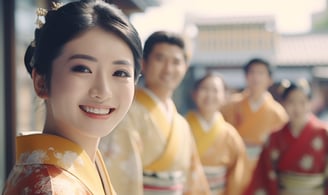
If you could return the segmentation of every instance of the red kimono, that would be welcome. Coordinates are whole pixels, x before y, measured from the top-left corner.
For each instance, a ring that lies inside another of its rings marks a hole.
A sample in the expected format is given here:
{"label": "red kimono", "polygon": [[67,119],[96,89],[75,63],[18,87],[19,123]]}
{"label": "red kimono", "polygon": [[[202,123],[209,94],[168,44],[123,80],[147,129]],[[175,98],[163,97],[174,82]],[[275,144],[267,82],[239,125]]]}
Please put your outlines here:
{"label": "red kimono", "polygon": [[36,135],[17,136],[16,159],[16,163],[11,172],[8,178],[2,194],[5,195],[33,195],[37,194],[42,195],[117,195],[112,187],[105,164],[99,151],[96,152],[95,163],[91,160],[85,150],[71,141],[58,136],[43,134],[34,134]]}
{"label": "red kimono", "polygon": [[297,137],[293,136],[288,123],[279,131],[272,133],[263,149],[259,160],[251,181],[244,195],[255,195],[259,194],[264,195],[277,195],[281,194],[296,195],[319,195],[328,194],[327,171],[328,160],[327,156],[328,152],[328,132],[326,126],[314,116],[311,116],[301,133]]}

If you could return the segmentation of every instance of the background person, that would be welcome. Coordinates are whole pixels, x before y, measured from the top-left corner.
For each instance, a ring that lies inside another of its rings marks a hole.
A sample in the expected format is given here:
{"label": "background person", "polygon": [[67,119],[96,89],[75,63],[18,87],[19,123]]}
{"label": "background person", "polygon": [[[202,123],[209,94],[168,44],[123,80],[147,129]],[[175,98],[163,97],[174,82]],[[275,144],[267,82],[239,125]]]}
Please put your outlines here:
{"label": "background person", "polygon": [[271,65],[265,60],[259,58],[255,58],[248,61],[244,67],[244,71],[246,79],[246,87],[243,92],[234,95],[229,99],[232,100],[222,107],[222,113],[225,119],[236,128],[246,145],[246,149],[248,158],[248,167],[244,179],[247,181],[251,176],[256,165],[259,155],[266,140],[269,134],[275,130],[279,129],[288,119],[287,115],[284,109],[272,96],[268,91],[269,86],[272,84],[272,74]]}
{"label": "background person", "polygon": [[289,122],[280,130],[271,134],[264,147],[248,189],[245,193],[247,195],[265,194],[270,195],[284,194],[293,195],[319,195],[328,194],[327,177],[326,173],[327,169],[328,137],[327,126],[317,119],[311,112],[311,90],[306,80],[302,80],[297,83],[289,83],[286,87],[282,95],[283,104],[289,116]]}
{"label": "background person", "polygon": [[213,74],[208,74],[196,81],[194,86],[192,96],[197,109],[188,112],[186,118],[190,125],[195,138],[197,147],[204,170],[213,195],[240,195],[243,191],[244,176],[246,159],[246,153],[245,146],[240,136],[234,127],[225,121],[219,110],[225,101],[225,86],[222,78]]}
{"label": "background person", "polygon": [[116,128],[114,133],[102,141],[102,150],[105,156],[107,165],[111,168],[110,176],[121,179],[113,181],[114,187],[118,189],[118,193],[123,195],[136,194],[172,194],[176,195],[181,194],[193,194],[198,195],[209,194],[209,188],[204,174],[190,129],[186,120],[177,111],[174,103],[172,99],[172,94],[182,80],[188,68],[188,59],[186,43],[181,35],[165,31],[157,31],[150,35],[146,41],[144,47],[142,72],[144,77],[144,82],[145,86],[137,89],[134,102],[123,122]]}

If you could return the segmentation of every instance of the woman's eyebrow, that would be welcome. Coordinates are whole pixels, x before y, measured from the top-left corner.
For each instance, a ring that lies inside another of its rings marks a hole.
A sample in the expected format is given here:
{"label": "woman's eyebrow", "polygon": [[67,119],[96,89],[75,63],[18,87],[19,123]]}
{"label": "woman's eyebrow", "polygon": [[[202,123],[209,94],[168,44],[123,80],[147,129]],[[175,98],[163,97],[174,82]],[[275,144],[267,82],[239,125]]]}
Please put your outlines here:
{"label": "woman's eyebrow", "polygon": [[113,64],[118,65],[127,65],[132,66],[132,63],[128,60],[117,60],[113,61]]}
{"label": "woman's eyebrow", "polygon": [[[83,54],[75,54],[71,56],[70,56],[68,60],[78,59],[82,59],[91,61],[95,62],[99,61],[94,57],[89,55]],[[113,64],[118,65],[127,65],[132,66],[132,63],[128,60],[117,60],[113,61]]]}
{"label": "woman's eyebrow", "polygon": [[71,56],[70,56],[68,60],[77,59],[82,59],[91,61],[95,62],[99,61],[97,59],[89,55],[83,54],[75,54]]}

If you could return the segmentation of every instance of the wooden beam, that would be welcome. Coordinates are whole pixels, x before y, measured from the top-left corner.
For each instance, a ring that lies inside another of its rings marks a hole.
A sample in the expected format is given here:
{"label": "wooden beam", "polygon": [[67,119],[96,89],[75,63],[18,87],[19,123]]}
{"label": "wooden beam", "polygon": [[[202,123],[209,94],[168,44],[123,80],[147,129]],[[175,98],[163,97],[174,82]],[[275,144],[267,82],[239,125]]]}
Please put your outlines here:
{"label": "wooden beam", "polygon": [[6,177],[7,177],[15,162],[15,148],[16,126],[16,87],[15,48],[15,13],[14,15],[15,7],[15,0],[3,0],[4,7],[2,11],[2,16],[4,19],[4,70],[5,81],[4,79],[5,87],[5,94],[4,92],[5,100],[5,137],[6,143],[5,147],[6,169]]}

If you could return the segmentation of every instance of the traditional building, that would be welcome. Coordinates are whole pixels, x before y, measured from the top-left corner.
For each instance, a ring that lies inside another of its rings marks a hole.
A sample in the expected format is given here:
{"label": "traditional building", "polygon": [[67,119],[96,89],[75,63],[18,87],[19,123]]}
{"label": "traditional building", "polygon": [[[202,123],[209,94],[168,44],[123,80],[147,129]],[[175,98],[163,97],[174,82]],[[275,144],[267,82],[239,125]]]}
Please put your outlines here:
{"label": "traditional building", "polygon": [[[185,23],[187,27],[193,26],[196,30],[197,34],[192,38],[193,52],[193,56],[191,62],[191,67],[187,76],[176,97],[184,96],[181,99],[188,99],[189,94],[185,95],[191,88],[190,83],[207,72],[216,72],[222,76],[230,89],[237,90],[243,89],[245,86],[244,74],[242,68],[247,61],[254,57],[260,57],[265,59],[272,63],[274,67],[273,79],[277,83],[284,79],[295,80],[300,78],[304,78],[313,83],[318,84],[320,88],[324,87],[322,78],[326,78],[322,75],[328,65],[328,56],[326,52],[328,49],[328,34],[322,34],[314,33],[295,35],[282,35],[277,32],[273,16],[238,17],[206,18],[189,16]],[[190,101],[184,101],[177,99],[178,104],[183,112],[190,108]]]}

